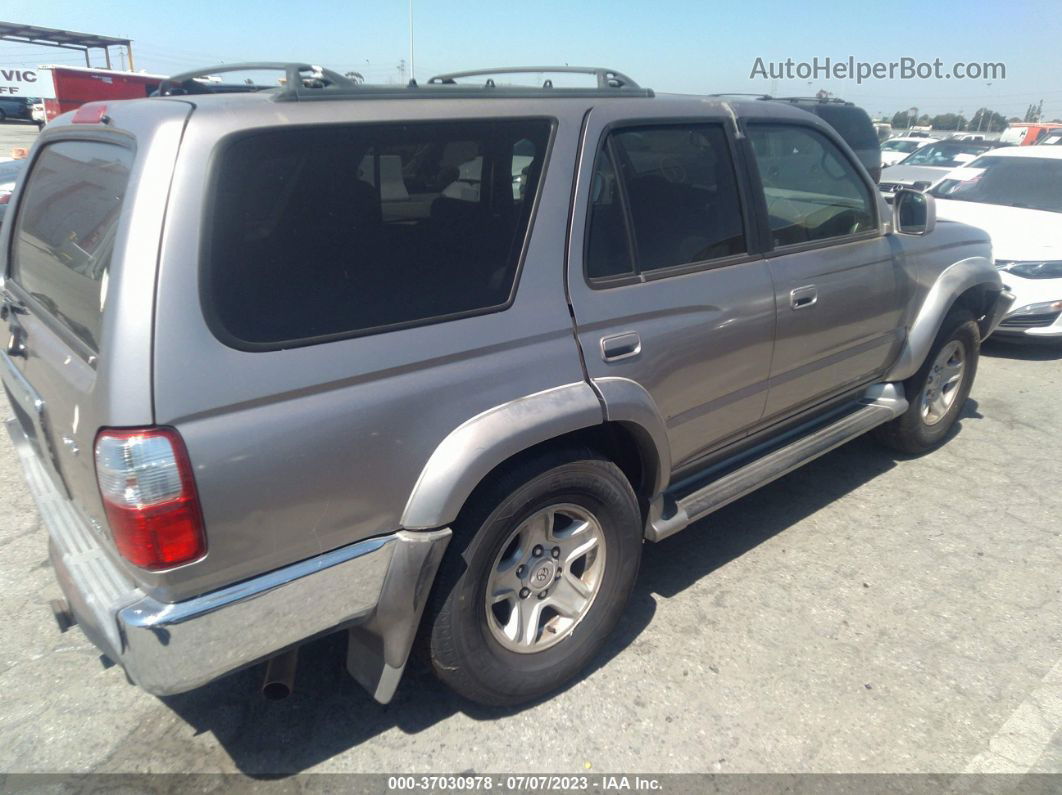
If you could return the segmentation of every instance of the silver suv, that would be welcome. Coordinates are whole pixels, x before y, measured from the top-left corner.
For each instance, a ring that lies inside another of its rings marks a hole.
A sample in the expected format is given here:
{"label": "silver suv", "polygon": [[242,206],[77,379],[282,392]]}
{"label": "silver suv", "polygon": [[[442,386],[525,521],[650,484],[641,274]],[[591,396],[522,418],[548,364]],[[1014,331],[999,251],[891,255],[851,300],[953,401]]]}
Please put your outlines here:
{"label": "silver suv", "polygon": [[591,661],[625,609],[645,541],[656,542],[865,431],[910,454],[929,450],[946,439],[972,386],[980,346],[1011,301],[993,267],[987,234],[956,223],[935,223],[932,197],[901,190],[892,214],[853,152],[823,120],[783,103],[653,95],[620,73],[595,68],[596,88],[504,87],[488,73],[444,75],[418,87],[367,87],[309,65],[254,64],[285,69],[285,85],[262,92],[212,94],[197,78],[244,64],[171,78],[156,98],[89,104],[52,122],[37,140],[2,233],[3,323],[10,336],[0,369],[13,418],[6,422],[48,531],[52,562],[66,598],[54,608],[61,621],[76,623],[134,682],[156,695],[185,691],[258,661],[290,673],[299,644],[326,633],[347,632],[349,672],[381,703],[392,698],[418,632],[438,677],[463,695],[486,704],[515,704],[554,691]]}

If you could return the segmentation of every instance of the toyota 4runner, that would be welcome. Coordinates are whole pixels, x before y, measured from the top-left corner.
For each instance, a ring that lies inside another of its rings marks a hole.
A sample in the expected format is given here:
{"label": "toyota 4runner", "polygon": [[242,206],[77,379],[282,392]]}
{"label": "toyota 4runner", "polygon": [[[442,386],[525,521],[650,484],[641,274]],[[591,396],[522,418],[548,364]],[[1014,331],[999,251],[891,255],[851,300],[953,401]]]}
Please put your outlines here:
{"label": "toyota 4runner", "polygon": [[[381,703],[392,698],[417,634],[440,679],[469,698],[487,704],[517,704],[559,688],[590,661],[626,609],[644,542],[662,539],[865,431],[907,454],[928,451],[945,440],[971,390],[981,342],[1009,305],[983,231],[935,220],[933,197],[900,190],[892,214],[857,157],[825,121],[786,103],[655,95],[616,71],[584,69],[596,87],[503,86],[490,71],[444,75],[418,86],[364,86],[307,64],[253,64],[214,68],[171,78],[155,98],[89,104],[50,123],[35,144],[0,237],[5,345],[0,371],[13,418],[6,423],[48,531],[51,560],[64,594],[55,612],[80,627],[134,682],[156,695],[182,692],[259,661],[285,659],[310,638],[346,631],[349,671]],[[265,91],[212,93],[202,75],[249,67],[283,69],[285,84]]]}

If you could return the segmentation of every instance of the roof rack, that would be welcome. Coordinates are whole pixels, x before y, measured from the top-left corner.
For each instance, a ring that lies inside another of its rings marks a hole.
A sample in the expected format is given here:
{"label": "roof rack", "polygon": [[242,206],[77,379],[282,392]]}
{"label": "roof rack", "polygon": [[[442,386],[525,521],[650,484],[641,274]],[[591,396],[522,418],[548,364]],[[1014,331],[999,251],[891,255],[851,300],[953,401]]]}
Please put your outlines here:
{"label": "roof rack", "polygon": [[796,96],[788,96],[786,97],[773,97],[772,99],[783,101],[795,102],[796,101],[811,102],[823,104],[840,104],[851,105],[855,103],[838,97]]}
{"label": "roof rack", "polygon": [[[600,67],[542,66],[531,66],[529,67],[502,67],[449,73],[435,76],[429,79],[428,84],[456,84],[456,80],[473,77],[487,77],[483,87],[488,88],[497,87],[491,75],[522,74],[543,74],[550,73],[573,74],[587,74],[595,76],[598,90],[621,90],[641,92],[652,90],[643,89],[632,79],[619,71]],[[554,88],[553,81],[547,78],[541,87],[548,90]]]}
{"label": "roof rack", "polygon": [[[411,80],[407,85],[369,85],[358,83],[323,67],[302,63],[266,62],[247,62],[214,66],[178,74],[164,80],[157,91],[158,96],[239,92],[258,92],[268,90],[275,101],[303,101],[345,99],[444,98],[537,98],[546,97],[655,96],[652,90],[639,87],[631,78],[615,70],[593,67],[515,67],[478,70],[437,75],[422,86]],[[546,79],[541,86],[497,86],[491,75],[531,73],[590,73],[597,78],[597,88],[554,87],[552,80]],[[218,74],[258,70],[275,70],[284,72],[286,78],[284,86],[266,86],[234,84],[205,84],[199,79]],[[487,75],[487,79],[480,85],[457,84],[458,79]]]}
{"label": "roof rack", "polygon": [[253,92],[267,89],[276,90],[277,87],[252,85],[221,84],[216,87],[198,81],[197,79],[225,73],[248,71],[269,70],[285,72],[285,84],[278,93],[277,98],[297,93],[304,88],[321,88],[335,86],[347,89],[357,87],[353,81],[337,73],[322,67],[303,63],[269,62],[242,62],[207,67],[171,76],[159,85],[158,96],[191,94],[228,93],[239,91]]}

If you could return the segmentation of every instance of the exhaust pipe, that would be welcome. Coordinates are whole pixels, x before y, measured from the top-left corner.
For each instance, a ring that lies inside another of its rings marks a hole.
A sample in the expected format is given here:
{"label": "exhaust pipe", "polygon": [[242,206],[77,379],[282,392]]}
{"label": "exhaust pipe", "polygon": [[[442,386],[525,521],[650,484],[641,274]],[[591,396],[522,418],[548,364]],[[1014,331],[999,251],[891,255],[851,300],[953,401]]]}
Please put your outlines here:
{"label": "exhaust pipe", "polygon": [[62,598],[49,600],[49,607],[61,633],[65,633],[69,629],[78,623],[66,599]]}
{"label": "exhaust pipe", "polygon": [[286,698],[293,692],[295,675],[298,657],[298,648],[292,648],[272,658],[268,661],[261,690],[264,697],[269,700],[281,700]]}

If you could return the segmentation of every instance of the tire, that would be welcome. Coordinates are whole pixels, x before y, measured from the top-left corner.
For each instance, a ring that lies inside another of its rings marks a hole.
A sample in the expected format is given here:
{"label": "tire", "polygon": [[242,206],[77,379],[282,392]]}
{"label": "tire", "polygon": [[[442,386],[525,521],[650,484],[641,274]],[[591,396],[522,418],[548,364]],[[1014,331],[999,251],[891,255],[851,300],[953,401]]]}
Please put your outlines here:
{"label": "tire", "polygon": [[[906,454],[921,454],[934,449],[943,443],[956,422],[969,395],[976,373],[980,350],[980,336],[979,329],[971,314],[965,311],[952,311],[945,320],[920,370],[903,384],[910,404],[904,414],[874,430],[875,438],[886,446]],[[942,390],[940,386],[942,379],[958,374],[958,381],[946,382]],[[956,364],[961,365],[957,374]]]}
{"label": "tire", "polygon": [[2,110],[0,110],[0,123],[2,123],[6,122],[6,113]]}
{"label": "tire", "polygon": [[[438,678],[462,696],[486,706],[514,706],[545,696],[570,680],[593,658],[615,627],[631,594],[640,563],[643,534],[642,515],[629,481],[614,463],[586,449],[551,452],[516,464],[478,488],[459,517],[430,602],[424,627],[431,663]],[[575,558],[580,549],[591,547],[590,538],[597,538],[590,550]],[[488,605],[488,585],[495,596]]]}

